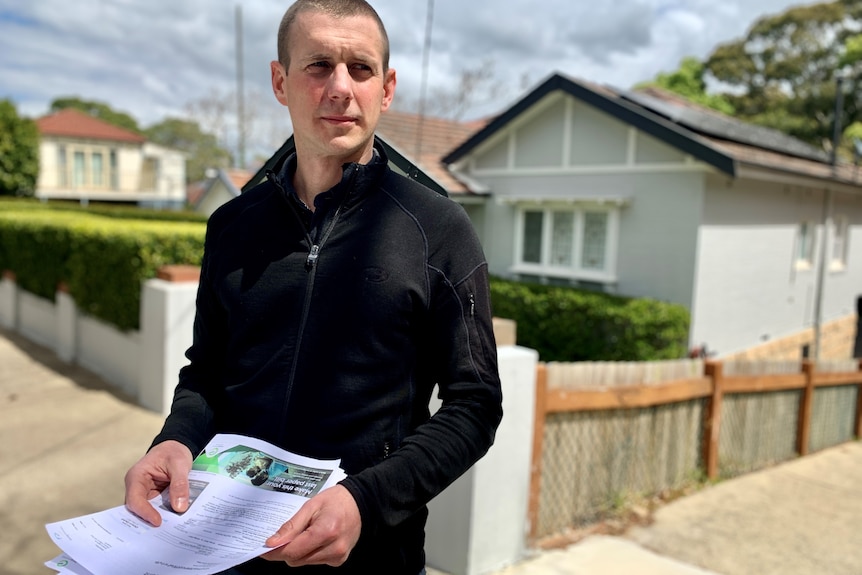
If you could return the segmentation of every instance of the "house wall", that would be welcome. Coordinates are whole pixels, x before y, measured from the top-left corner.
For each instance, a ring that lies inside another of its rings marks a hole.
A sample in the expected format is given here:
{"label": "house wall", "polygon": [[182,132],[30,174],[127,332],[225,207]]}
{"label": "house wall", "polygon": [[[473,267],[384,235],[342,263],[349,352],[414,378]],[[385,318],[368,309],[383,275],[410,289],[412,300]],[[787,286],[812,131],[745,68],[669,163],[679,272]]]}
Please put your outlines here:
{"label": "house wall", "polygon": [[477,211],[469,212],[481,235],[492,274],[513,278],[518,239],[518,208],[533,200],[539,205],[564,205],[578,202],[617,207],[619,218],[612,257],[616,260],[608,280],[601,280],[604,290],[625,295],[654,298],[686,305],[691,305],[696,254],[697,228],[701,213],[706,169],[687,158],[684,154],[571,97],[553,93],[476,151],[469,162],[469,176],[488,186],[494,197],[485,204],[481,217]]}
{"label": "house wall", "polygon": [[[43,137],[40,143],[40,171],[37,183],[36,197],[48,199],[143,202],[157,203],[161,205],[182,205],[185,197],[185,157],[183,153],[150,144],[140,145],[108,141]],[[94,185],[91,181],[79,186],[74,182],[72,153],[80,150],[86,153],[87,174],[92,169],[90,152],[102,152],[104,169],[101,185]],[[142,172],[146,157],[158,158],[159,170],[151,185],[145,186]],[[67,177],[64,185],[61,177],[58,156],[60,145],[67,149]],[[116,168],[113,174],[110,165],[110,153],[113,149],[116,154]]]}
{"label": "house wall", "polygon": [[[813,326],[815,317],[819,253],[824,237],[821,222],[825,190],[801,186],[761,181],[730,181],[723,178],[710,178],[699,237],[699,263],[697,267],[691,345],[706,345],[707,349],[721,356],[739,353],[747,349],[796,334]],[[821,323],[848,317],[855,312],[856,298],[862,295],[862,203],[847,194],[836,197],[834,209],[848,218],[850,227],[847,265],[842,270],[828,271],[824,274]],[[812,264],[807,266],[797,264],[798,236],[799,226],[804,220],[817,224]],[[831,228],[826,237],[827,247],[831,246],[832,234]]]}

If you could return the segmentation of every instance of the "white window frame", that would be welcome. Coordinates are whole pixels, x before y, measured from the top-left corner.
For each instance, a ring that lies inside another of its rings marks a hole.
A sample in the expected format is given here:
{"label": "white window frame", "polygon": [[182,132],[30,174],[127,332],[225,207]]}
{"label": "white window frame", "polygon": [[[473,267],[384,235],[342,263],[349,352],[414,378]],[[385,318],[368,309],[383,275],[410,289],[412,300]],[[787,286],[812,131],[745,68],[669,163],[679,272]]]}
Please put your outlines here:
{"label": "white window frame", "polygon": [[[522,203],[517,206],[516,228],[514,242],[514,263],[510,271],[517,274],[533,275],[542,277],[589,281],[600,283],[617,283],[617,263],[619,228],[619,206],[600,203],[578,202],[576,203]],[[607,223],[604,260],[606,265],[603,270],[587,269],[582,267],[584,216],[586,212],[607,212]],[[554,212],[574,212],[574,238],[572,244],[572,266],[556,266],[549,263],[551,259],[553,230],[551,224]],[[543,213],[542,237],[540,263],[523,262],[523,245],[525,234],[525,213],[539,211]]]}
{"label": "white window frame", "polygon": [[833,218],[833,235],[831,245],[831,250],[829,256],[829,267],[830,271],[842,271],[846,269],[848,259],[849,243],[849,222],[846,216],[841,215]]}
{"label": "white window frame", "polygon": [[[65,164],[58,158],[58,170],[64,171],[58,178],[58,186],[79,190],[105,191],[115,189],[112,185],[116,171],[110,164],[111,153],[114,149],[103,146],[80,144],[63,144],[58,147],[58,156],[62,154],[65,159]],[[97,176],[94,172],[93,155],[101,155],[101,168]],[[80,155],[83,163],[79,167],[76,161],[76,155]]]}

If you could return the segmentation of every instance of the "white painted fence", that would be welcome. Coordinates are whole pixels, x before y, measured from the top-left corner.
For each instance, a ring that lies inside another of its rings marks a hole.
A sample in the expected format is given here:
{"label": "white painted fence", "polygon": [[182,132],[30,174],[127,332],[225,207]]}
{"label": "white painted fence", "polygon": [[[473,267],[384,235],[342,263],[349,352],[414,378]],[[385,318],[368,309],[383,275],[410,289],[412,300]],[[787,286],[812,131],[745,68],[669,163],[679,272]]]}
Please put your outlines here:
{"label": "white painted fence", "polygon": [[[427,561],[430,566],[454,575],[483,575],[515,563],[525,556],[536,373],[538,354],[533,350],[514,346],[514,325],[504,320],[494,320],[504,398],[504,417],[494,445],[486,456],[431,503],[426,542]],[[164,414],[168,412],[179,369],[188,362],[183,355],[191,343],[197,281],[175,282],[158,279],[146,281],[142,290],[140,331],[122,332],[81,312],[67,293],[58,292],[54,303],[19,289],[11,275],[0,278],[0,325],[54,350],[62,360],[83,366],[131,396],[143,407]]]}

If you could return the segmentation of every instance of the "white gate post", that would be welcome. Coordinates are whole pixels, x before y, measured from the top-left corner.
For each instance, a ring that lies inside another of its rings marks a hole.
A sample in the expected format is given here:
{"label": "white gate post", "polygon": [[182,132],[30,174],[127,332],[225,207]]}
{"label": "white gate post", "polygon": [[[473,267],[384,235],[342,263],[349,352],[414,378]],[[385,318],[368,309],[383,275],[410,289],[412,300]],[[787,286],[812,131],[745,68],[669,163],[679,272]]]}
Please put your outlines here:
{"label": "white gate post", "polygon": [[538,353],[534,350],[512,345],[498,347],[499,368],[502,383],[504,416],[496,434],[495,443],[484,458],[430,503],[429,508],[430,515],[426,530],[426,561],[430,567],[455,575],[483,575],[515,563],[524,557],[526,545],[535,392]]}

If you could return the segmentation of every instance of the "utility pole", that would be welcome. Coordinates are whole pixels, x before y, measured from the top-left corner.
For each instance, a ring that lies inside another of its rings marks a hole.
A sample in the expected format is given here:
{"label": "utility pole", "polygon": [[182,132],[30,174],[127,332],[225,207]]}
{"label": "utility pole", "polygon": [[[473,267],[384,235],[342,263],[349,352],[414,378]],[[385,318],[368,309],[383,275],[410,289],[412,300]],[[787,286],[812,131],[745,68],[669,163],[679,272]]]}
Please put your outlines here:
{"label": "utility pole", "polygon": [[[818,261],[815,291],[815,307],[813,353],[813,360],[817,361],[820,357],[823,296],[826,262],[829,256],[827,243],[829,230],[832,225],[832,184],[829,184],[825,190],[823,203],[821,228],[822,232]],[[838,178],[838,147],[840,142],[843,107],[843,74],[839,71],[836,75],[836,89],[831,157],[832,175],[833,180]]]}
{"label": "utility pole", "polygon": [[422,77],[420,92],[417,132],[415,146],[415,158],[416,162],[420,162],[425,114],[425,110],[429,63],[431,46],[434,4],[434,0],[428,0],[427,9],[425,38],[423,52]]}
{"label": "utility pole", "polygon": [[241,5],[237,4],[235,8],[236,55],[237,109],[237,129],[238,139],[237,156],[235,160],[235,166],[241,169],[245,167],[246,128],[245,124],[244,93],[243,42],[242,10]]}

